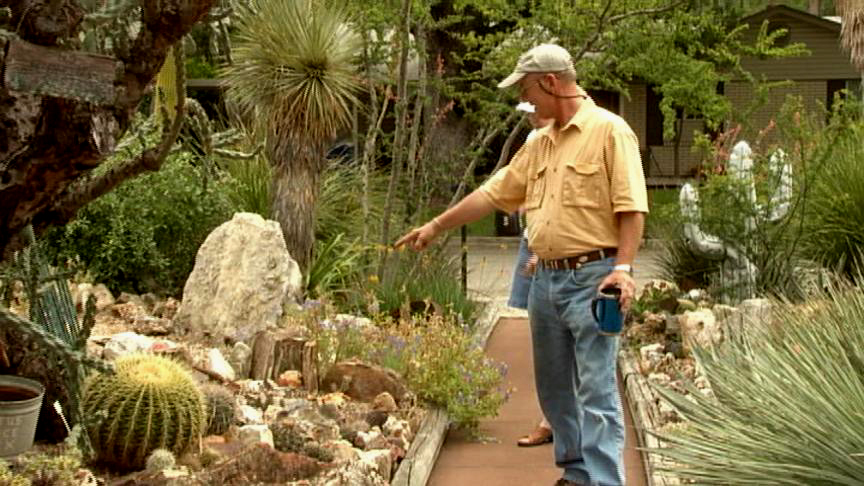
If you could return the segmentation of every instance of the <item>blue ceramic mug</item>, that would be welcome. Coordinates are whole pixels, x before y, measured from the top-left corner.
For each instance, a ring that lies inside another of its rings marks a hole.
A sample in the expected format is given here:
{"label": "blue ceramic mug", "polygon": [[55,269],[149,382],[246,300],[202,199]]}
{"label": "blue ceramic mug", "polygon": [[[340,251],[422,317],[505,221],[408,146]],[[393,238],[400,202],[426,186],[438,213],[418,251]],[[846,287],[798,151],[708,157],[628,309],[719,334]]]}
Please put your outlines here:
{"label": "blue ceramic mug", "polygon": [[619,300],[622,291],[616,287],[609,287],[600,290],[597,296],[592,300],[591,307],[593,316],[598,325],[601,334],[608,335],[619,335],[622,329],[623,317],[620,309]]}

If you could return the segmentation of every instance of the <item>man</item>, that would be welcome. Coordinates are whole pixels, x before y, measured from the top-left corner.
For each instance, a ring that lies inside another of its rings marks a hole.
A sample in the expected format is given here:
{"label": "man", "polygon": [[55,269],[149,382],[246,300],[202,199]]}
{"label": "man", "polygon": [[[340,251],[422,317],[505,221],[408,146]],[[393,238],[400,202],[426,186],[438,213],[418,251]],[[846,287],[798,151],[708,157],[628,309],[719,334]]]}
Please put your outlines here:
{"label": "man", "polygon": [[527,240],[538,261],[529,297],[529,307],[534,355],[535,379],[542,410],[553,428],[556,464],[565,471],[556,486],[598,485],[603,486],[623,486],[622,450],[624,431],[616,380],[617,337],[600,334],[590,310],[590,302],[600,288],[617,287],[621,290],[620,305],[626,311],[636,291],[631,268],[641,239],[647,204],[647,194],[635,134],[622,118],[596,106],[577,83],[570,54],[560,46],[544,43],[522,54],[515,69],[498,87],[519,86],[521,100],[533,103],[538,117],[553,118],[555,123],[540,130],[511,163],[453,207],[402,237],[395,246],[407,244],[420,251],[441,232],[480,218],[495,208],[511,212],[524,205],[528,222]]}

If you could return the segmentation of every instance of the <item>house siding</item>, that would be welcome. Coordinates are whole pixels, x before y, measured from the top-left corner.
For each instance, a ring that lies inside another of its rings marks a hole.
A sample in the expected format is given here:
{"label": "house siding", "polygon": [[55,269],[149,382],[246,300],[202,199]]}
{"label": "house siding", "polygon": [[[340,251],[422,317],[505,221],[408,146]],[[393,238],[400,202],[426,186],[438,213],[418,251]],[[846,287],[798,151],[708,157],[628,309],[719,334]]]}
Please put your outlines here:
{"label": "house siding", "polygon": [[[757,79],[780,80],[856,79],[860,76],[850,63],[849,54],[841,49],[839,38],[839,24],[836,31],[822,27],[811,22],[807,22],[781,12],[774,15],[769,19],[769,28],[773,25],[788,27],[790,43],[803,43],[810,52],[810,55],[791,58],[763,60],[752,58],[742,59],[742,67],[754,75]],[[743,36],[747,43],[754,43],[763,19],[762,17],[755,17],[748,21],[749,28]]]}
{"label": "house siding", "polygon": [[[724,92],[731,102],[733,113],[724,128],[728,129],[740,123],[739,139],[755,142],[762,131],[781,115],[781,109],[790,96],[801,97],[805,111],[816,113],[824,109],[828,93],[828,80],[859,80],[861,76],[850,63],[849,55],[841,49],[839,39],[839,26],[801,12],[796,12],[784,7],[770,7],[761,14],[750,17],[747,22],[751,27],[745,34],[745,39],[752,44],[764,19],[769,18],[774,25],[782,25],[789,28],[789,42],[806,44],[811,55],[795,58],[763,60],[751,58],[742,60],[742,67],[759,79],[769,81],[791,81],[788,85],[776,87],[769,92],[766,103],[751,113],[744,113],[753,105],[756,95],[752,84],[742,81],[734,81],[726,83]],[[664,179],[674,180],[674,145],[668,141],[662,146],[647,146],[648,120],[646,107],[648,86],[636,83],[629,87],[630,99],[622,103],[622,115],[631,125],[639,138],[643,153],[643,164],[650,183],[661,184]],[[699,166],[702,154],[692,152],[693,132],[702,130],[703,124],[698,120],[688,120],[685,124],[679,153],[680,159],[679,173],[681,177],[691,176]],[[764,134],[763,142],[773,142],[776,131],[769,131]]]}
{"label": "house siding", "polygon": [[742,128],[739,138],[754,140],[762,130],[769,126],[772,120],[776,121],[781,114],[781,109],[790,97],[800,97],[804,108],[807,112],[816,113],[823,109],[827,94],[827,80],[798,80],[787,86],[782,86],[771,90],[766,103],[758,109],[746,115],[746,119],[742,119],[745,115],[744,111],[752,103],[755,96],[754,89],[749,83],[739,82],[729,83],[726,88],[726,95],[731,101],[733,108],[732,119],[740,121]]}

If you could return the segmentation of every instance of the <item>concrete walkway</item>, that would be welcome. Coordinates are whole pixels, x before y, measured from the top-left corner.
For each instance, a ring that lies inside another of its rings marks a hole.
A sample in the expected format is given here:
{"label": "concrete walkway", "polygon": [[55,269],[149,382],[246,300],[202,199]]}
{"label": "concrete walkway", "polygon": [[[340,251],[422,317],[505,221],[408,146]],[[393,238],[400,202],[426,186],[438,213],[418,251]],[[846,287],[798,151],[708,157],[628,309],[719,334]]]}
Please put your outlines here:
{"label": "concrete walkway", "polygon": [[[516,447],[516,440],[533,429],[541,415],[534,385],[530,330],[525,311],[514,310],[499,320],[487,343],[486,351],[491,358],[506,363],[509,368],[507,379],[514,390],[497,417],[480,422],[479,438],[472,438],[459,431],[450,430],[437,460],[428,484],[432,486],[484,486],[489,485],[552,486],[561,475],[561,470],[554,466],[553,449],[551,444],[530,448]],[[507,299],[518,247],[518,238],[484,238],[468,240],[468,287],[471,294],[478,298],[499,303]],[[627,431],[625,447],[625,472],[628,486],[642,486],[647,484],[629,411],[625,402],[624,408]],[[657,273],[650,251],[642,251],[635,265],[638,288]],[[458,251],[458,241],[451,243],[451,251]]]}

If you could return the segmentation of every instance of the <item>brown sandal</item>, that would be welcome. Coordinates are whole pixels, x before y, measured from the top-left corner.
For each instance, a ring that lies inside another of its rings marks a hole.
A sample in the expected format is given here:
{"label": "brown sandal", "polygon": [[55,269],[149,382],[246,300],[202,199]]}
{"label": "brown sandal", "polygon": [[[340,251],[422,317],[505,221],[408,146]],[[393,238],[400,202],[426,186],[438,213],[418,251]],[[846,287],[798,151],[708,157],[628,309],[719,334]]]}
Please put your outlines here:
{"label": "brown sandal", "polygon": [[552,430],[546,427],[538,426],[529,434],[517,440],[517,445],[520,447],[530,447],[542,445],[548,443],[553,442],[553,437]]}

